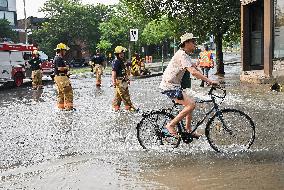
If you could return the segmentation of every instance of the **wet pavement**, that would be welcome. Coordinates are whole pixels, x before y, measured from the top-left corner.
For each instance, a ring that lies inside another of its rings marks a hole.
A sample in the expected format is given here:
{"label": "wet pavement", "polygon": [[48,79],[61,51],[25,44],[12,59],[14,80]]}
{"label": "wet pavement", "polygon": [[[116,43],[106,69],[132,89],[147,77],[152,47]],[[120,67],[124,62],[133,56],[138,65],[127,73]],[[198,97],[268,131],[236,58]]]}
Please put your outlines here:
{"label": "wet pavement", "polygon": [[[95,79],[88,74],[72,77],[71,81],[74,89],[74,103],[77,110],[73,112],[61,111],[56,110],[56,91],[52,81],[45,81],[44,89],[40,91],[32,91],[29,83],[19,88],[0,88],[0,113],[1,117],[0,124],[0,170],[1,174],[0,189],[194,189],[198,190],[207,189],[284,189],[284,158],[283,154],[284,98],[284,93],[271,92],[267,86],[241,84],[238,80],[240,64],[230,64],[225,66],[226,72],[225,78],[218,78],[212,74],[211,77],[224,81],[228,94],[222,107],[236,108],[244,111],[252,117],[256,125],[256,139],[250,151],[236,151],[225,154],[218,154],[211,148],[204,137],[190,145],[182,144],[175,150],[166,150],[146,151],[141,148],[137,141],[135,128],[140,119],[143,111],[168,107],[172,104],[165,96],[160,94],[158,86],[162,76],[131,80],[130,91],[134,104],[141,109],[141,113],[130,113],[122,111],[118,113],[112,112],[111,105],[114,90],[110,86],[111,79],[109,75],[104,76],[102,88],[95,87]],[[187,92],[196,98],[206,98],[206,94],[209,88],[199,88],[200,81],[192,80],[192,89]],[[200,113],[201,108],[197,107],[194,118]]]}

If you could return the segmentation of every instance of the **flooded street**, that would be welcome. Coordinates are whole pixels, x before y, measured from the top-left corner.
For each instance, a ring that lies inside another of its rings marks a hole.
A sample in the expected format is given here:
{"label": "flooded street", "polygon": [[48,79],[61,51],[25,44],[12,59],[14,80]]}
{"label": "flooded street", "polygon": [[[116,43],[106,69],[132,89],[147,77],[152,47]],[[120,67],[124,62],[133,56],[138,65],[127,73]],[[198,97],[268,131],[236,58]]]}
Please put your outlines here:
{"label": "flooded street", "polygon": [[[192,189],[196,190],[209,189],[251,189],[255,190],[264,189],[284,189],[284,142],[283,138],[284,134],[284,93],[271,92],[267,85],[244,85],[239,83],[239,64],[225,65],[226,75],[224,79],[220,78],[218,80],[224,81],[228,94],[222,106],[223,107],[240,109],[252,117],[256,126],[256,139],[250,150],[233,152],[226,154],[218,154],[209,145],[205,136],[189,145],[182,143],[177,149],[171,150],[146,151],[141,148],[136,137],[136,125],[141,118],[142,112],[171,106],[171,101],[161,94],[158,88],[162,76],[131,80],[130,93],[135,106],[140,108],[141,113],[130,113],[122,111],[117,113],[112,111],[111,106],[113,95],[113,89],[110,85],[111,78],[108,74],[103,77],[103,83],[101,88],[95,87],[95,79],[88,74],[76,76],[71,79],[74,91],[74,103],[77,110],[73,112],[63,111],[58,111],[56,107],[56,90],[52,81],[46,81],[43,91],[33,91],[29,84],[19,88],[10,88],[0,89],[0,113],[1,117],[0,124],[0,170],[1,174],[0,189]],[[209,88],[199,88],[200,81],[192,80],[192,88],[187,92],[197,98],[205,98]],[[201,108],[197,106],[197,110],[194,117],[199,114]]]}

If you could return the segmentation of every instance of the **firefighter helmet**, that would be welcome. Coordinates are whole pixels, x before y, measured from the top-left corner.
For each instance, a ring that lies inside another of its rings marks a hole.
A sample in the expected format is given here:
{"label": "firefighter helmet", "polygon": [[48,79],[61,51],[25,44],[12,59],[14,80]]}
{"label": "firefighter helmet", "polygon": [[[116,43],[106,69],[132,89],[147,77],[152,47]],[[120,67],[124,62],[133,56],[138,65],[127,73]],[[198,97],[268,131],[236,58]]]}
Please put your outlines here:
{"label": "firefighter helmet", "polygon": [[34,50],[33,53],[35,55],[39,55],[39,51],[38,50]]}
{"label": "firefighter helmet", "polygon": [[121,46],[117,46],[115,49],[114,53],[118,54],[124,52],[128,51],[127,50],[125,47]]}
{"label": "firefighter helmet", "polygon": [[70,48],[66,45],[64,43],[61,43],[57,44],[55,51],[56,50],[69,50]]}

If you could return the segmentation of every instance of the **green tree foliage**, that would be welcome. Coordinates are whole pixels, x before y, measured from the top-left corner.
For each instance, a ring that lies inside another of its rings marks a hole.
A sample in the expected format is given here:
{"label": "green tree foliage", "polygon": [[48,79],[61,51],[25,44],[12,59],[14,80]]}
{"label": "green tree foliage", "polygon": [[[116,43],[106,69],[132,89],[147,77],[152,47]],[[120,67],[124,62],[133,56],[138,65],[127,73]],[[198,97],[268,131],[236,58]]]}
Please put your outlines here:
{"label": "green tree foliage", "polygon": [[8,20],[4,19],[0,19],[0,38],[4,39],[5,38],[11,38],[14,42],[16,39],[16,32],[12,30],[9,24],[11,23]]}
{"label": "green tree foliage", "polygon": [[113,52],[114,48],[119,45],[121,45],[125,47],[128,47],[129,43],[129,33],[130,29],[135,28],[137,28],[140,32],[143,31],[146,22],[144,18],[145,17],[140,17],[134,14],[127,9],[127,7],[122,4],[113,5],[110,11],[110,17],[104,22],[100,23],[100,26],[101,40],[106,40],[110,42],[111,42],[112,46],[108,51]]}
{"label": "green tree foliage", "polygon": [[106,51],[110,50],[112,46],[111,42],[110,42],[106,40],[102,40],[98,43],[100,44],[97,44],[97,48],[101,50],[102,52],[106,53]]}
{"label": "green tree foliage", "polygon": [[165,40],[173,38],[175,28],[172,27],[172,22],[170,22],[167,16],[163,16],[159,19],[155,19],[148,23],[145,27],[141,36],[143,41],[148,45],[153,44],[160,44],[164,42]]}
{"label": "green tree foliage", "polygon": [[96,6],[90,5],[83,5],[80,1],[76,0],[48,0],[44,5],[41,10],[46,13],[47,18],[49,18],[48,22],[44,23],[42,29],[35,31],[32,37],[39,43],[41,48],[47,52],[50,55],[54,54],[53,50],[56,45],[61,42],[65,43],[72,48],[72,46],[77,45],[84,48],[94,51],[100,39],[99,26],[100,23],[107,19],[108,15],[108,7],[100,4]]}
{"label": "green tree foliage", "polygon": [[[222,44],[223,40],[238,40],[240,33],[240,1],[236,0],[225,0],[221,1],[217,0],[210,0],[206,1],[202,0],[174,0],[176,1],[169,0],[165,0],[161,1],[157,0],[121,0],[131,11],[141,15],[144,15],[149,18],[156,19],[165,14],[179,22],[180,26],[188,28],[186,31],[193,32],[194,34],[199,36],[201,41],[208,40],[208,36],[212,34],[215,36],[216,49],[217,55],[217,74],[224,74],[224,68],[222,48]],[[223,36],[226,35],[226,38]]]}

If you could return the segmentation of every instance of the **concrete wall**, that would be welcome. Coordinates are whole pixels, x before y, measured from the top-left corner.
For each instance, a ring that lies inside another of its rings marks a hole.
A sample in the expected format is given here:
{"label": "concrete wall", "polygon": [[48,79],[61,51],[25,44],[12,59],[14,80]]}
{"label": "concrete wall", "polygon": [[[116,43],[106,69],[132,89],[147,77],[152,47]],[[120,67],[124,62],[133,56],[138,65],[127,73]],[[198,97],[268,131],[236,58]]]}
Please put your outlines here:
{"label": "concrete wall", "polygon": [[273,61],[273,67],[272,74],[269,78],[264,72],[264,70],[260,70],[244,71],[241,73],[240,80],[243,82],[253,83],[262,84],[272,83],[277,82],[282,84],[283,82],[284,84],[284,60],[275,60],[277,61]]}

